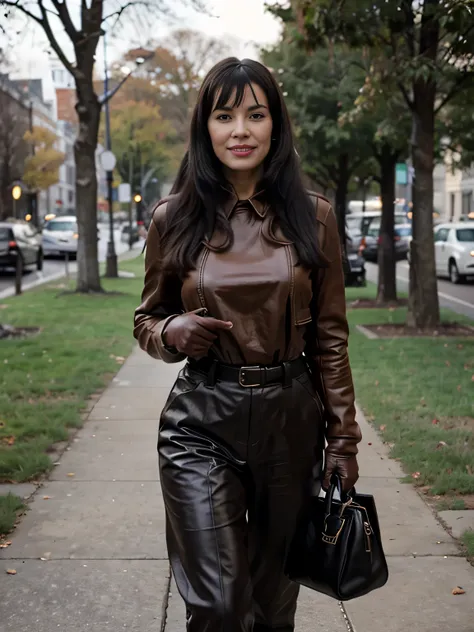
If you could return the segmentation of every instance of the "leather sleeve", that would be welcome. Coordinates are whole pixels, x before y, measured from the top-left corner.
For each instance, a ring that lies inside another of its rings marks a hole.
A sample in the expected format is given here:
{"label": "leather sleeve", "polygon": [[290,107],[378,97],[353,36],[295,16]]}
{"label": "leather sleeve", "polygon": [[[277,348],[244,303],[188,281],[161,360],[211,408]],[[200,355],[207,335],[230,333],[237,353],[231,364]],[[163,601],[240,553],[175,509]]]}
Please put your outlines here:
{"label": "leather sleeve", "polygon": [[159,226],[165,216],[167,204],[163,204],[155,209],[147,235],[145,257],[145,276],[141,302],[135,312],[133,333],[141,348],[154,358],[170,363],[180,362],[185,359],[185,355],[178,352],[174,353],[166,348],[163,343],[162,335],[167,325],[172,318],[184,312],[181,297],[181,291],[182,283],[178,276],[164,271],[161,265],[161,239]]}
{"label": "leather sleeve", "polygon": [[329,203],[323,199],[318,199],[318,218],[323,251],[329,262],[328,267],[315,272],[313,280],[313,298],[311,306],[313,321],[307,332],[305,353],[312,369],[313,379],[325,406],[327,451],[339,456],[348,456],[358,454],[357,443],[362,439],[359,426],[355,419],[355,395],[348,354],[348,326],[346,314],[345,286],[340,243],[336,217]]}

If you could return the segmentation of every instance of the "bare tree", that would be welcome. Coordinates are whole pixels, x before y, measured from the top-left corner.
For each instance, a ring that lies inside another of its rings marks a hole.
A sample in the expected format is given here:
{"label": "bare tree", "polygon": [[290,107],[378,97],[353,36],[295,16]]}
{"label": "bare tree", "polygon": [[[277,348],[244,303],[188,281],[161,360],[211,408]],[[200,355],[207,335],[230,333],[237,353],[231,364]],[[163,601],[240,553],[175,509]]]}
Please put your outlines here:
{"label": "bare tree", "polygon": [[[131,19],[157,20],[175,4],[177,0],[81,0],[78,25],[73,17],[76,13],[77,3],[71,0],[0,0],[0,6],[15,12],[21,12],[42,28],[53,51],[74,79],[77,97],[76,110],[79,123],[79,129],[74,148],[76,168],[76,204],[79,232],[77,292],[101,292],[97,245],[97,185],[95,155],[98,139],[101,108],[105,100],[99,97],[94,88],[93,76],[96,53],[99,42],[105,31],[113,29],[126,14]],[[74,58],[70,57],[56,35],[59,26],[63,28],[74,53]],[[181,0],[197,8],[204,9],[200,0]]]}

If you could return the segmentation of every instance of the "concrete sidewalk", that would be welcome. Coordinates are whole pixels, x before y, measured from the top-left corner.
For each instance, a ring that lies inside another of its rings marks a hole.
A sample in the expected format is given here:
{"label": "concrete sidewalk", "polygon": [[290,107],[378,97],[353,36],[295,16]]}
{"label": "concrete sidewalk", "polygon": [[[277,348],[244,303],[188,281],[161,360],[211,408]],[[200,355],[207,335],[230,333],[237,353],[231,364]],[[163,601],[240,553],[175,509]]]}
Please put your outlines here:
{"label": "concrete sidewalk", "polygon": [[[154,361],[136,349],[91,411],[90,416],[47,483],[36,492],[30,509],[13,535],[11,546],[0,551],[0,628],[2,632],[50,632],[57,629],[66,632],[115,632],[124,629],[136,632],[184,632],[184,610],[180,598],[170,580],[164,534],[164,509],[158,486],[156,448],[158,418],[179,367]],[[374,431],[360,418],[364,436],[360,458],[362,476],[358,488],[376,497],[391,574],[387,587],[344,605],[310,591],[303,591],[299,602],[297,631],[302,632],[474,632],[474,570],[460,554],[456,544],[410,485],[401,484],[398,464],[386,457],[382,443]],[[467,594],[454,597],[450,591],[456,586],[462,586]],[[6,569],[16,569],[17,575],[7,575]]]}

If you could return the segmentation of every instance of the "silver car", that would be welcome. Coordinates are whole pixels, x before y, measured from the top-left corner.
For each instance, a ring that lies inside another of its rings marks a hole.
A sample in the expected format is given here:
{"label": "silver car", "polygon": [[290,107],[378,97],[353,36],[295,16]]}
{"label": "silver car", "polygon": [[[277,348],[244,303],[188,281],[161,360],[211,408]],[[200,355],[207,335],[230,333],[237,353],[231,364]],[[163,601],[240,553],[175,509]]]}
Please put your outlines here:
{"label": "silver car", "polygon": [[62,217],[57,217],[48,221],[43,227],[42,240],[42,244],[44,255],[63,255],[68,254],[77,255],[78,239],[78,227],[76,217],[72,216],[66,216]]}

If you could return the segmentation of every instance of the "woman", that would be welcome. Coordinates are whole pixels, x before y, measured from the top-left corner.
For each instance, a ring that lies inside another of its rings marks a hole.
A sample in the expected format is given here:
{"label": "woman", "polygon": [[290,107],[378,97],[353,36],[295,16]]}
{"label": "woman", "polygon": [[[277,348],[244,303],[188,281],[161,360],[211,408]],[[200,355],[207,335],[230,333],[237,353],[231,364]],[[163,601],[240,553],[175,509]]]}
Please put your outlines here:
{"label": "woman", "polygon": [[356,456],[360,433],[355,417],[353,387],[347,352],[347,327],[340,247],[335,216],[327,200],[303,188],[289,117],[279,88],[269,71],[256,61],[229,58],[216,65],[204,80],[192,118],[189,150],[181,167],[177,192],[157,206],[148,234],[145,282],[141,305],[136,309],[134,333],[144,351],[169,363],[187,359],[161,415],[158,447],[162,488],[166,510],[169,556],[177,586],[186,603],[188,632],[293,631],[298,587],[283,576],[284,561],[298,515],[316,478],[320,478],[325,444],[325,485],[336,471],[348,491],[359,477]]}

